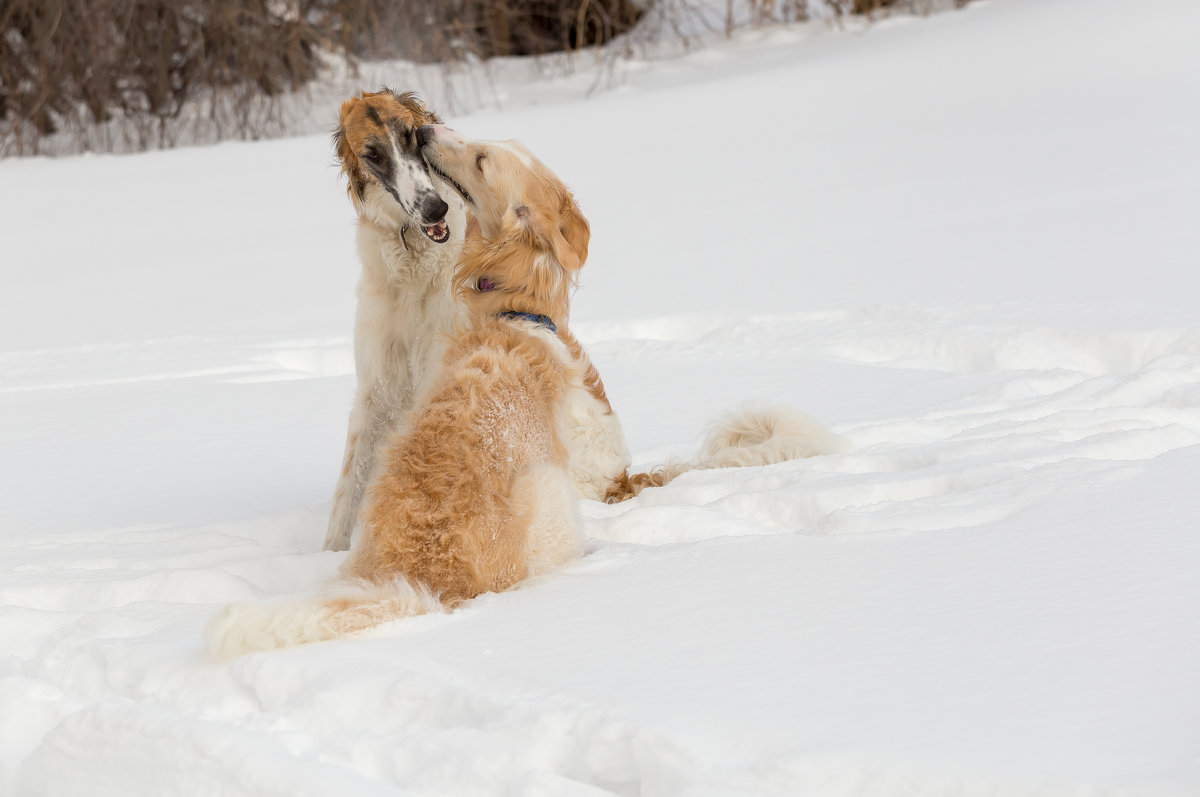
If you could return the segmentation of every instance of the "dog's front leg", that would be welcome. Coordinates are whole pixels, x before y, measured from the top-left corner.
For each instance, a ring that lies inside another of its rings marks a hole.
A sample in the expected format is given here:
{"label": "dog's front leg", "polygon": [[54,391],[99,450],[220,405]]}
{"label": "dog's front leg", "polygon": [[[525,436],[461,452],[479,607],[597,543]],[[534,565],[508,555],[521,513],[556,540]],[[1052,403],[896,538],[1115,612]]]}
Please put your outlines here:
{"label": "dog's front leg", "polygon": [[361,506],[374,466],[378,446],[385,433],[390,415],[386,406],[377,400],[376,390],[372,389],[359,396],[351,413],[344,459],[335,494],[324,545],[324,550],[341,551],[348,549],[357,523]]}

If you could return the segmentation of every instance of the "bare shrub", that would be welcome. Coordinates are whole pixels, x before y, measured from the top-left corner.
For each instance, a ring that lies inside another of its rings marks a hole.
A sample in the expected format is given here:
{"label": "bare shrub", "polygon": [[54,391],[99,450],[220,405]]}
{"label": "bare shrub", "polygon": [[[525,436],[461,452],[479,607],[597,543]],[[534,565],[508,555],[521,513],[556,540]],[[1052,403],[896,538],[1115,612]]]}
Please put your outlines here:
{"label": "bare shrub", "polygon": [[[429,68],[441,75],[443,108],[461,110],[481,104],[480,86],[489,83],[487,58],[568,53],[609,44],[597,58],[596,85],[616,74],[615,62],[647,45],[683,44],[724,27],[727,34],[743,25],[762,25],[859,15],[868,17],[897,10],[927,13],[935,7],[963,6],[968,0],[728,0],[723,21],[721,4],[699,0],[0,0],[0,155],[46,152],[126,151],[232,138],[256,138],[295,132],[298,118],[310,125],[312,101],[296,90],[315,85],[318,96],[341,91],[349,84],[328,76],[370,65],[391,68],[390,82],[407,73],[420,74],[419,85],[430,86]],[[572,70],[574,59],[555,56],[538,70]]]}
{"label": "bare shrub", "polygon": [[[751,24],[759,25],[783,22],[804,21],[822,16],[834,18],[845,16],[859,16],[870,17],[893,11],[902,11],[927,14],[942,7],[962,8],[971,0],[744,0],[748,6]],[[743,0],[727,0],[727,30],[734,28],[735,9]]]}
{"label": "bare shrub", "polygon": [[367,59],[401,57],[420,62],[442,62],[461,58],[468,53],[481,58],[514,55],[536,55],[602,45],[631,29],[644,13],[644,8],[632,0],[453,0],[433,3],[428,0],[331,0],[324,8],[323,25],[345,52]]}
{"label": "bare shrub", "polygon": [[471,57],[538,54],[601,45],[630,29],[644,12],[631,0],[394,0],[32,0],[6,0],[0,7],[0,132],[5,136],[1,152],[36,153],[42,139],[65,130],[76,130],[92,146],[91,128],[120,118],[121,135],[138,137],[146,146],[171,145],[173,124],[190,104],[227,136],[256,137],[264,132],[261,120],[272,117],[272,99],[305,85],[319,73],[322,52],[340,53],[353,58],[403,57],[418,62],[449,62]]}
{"label": "bare shrub", "polygon": [[0,121],[8,123],[12,146],[19,152],[36,152],[39,139],[65,128],[104,123],[117,116],[135,121],[145,134],[179,116],[186,102],[204,92],[219,93],[231,100],[252,95],[274,97],[300,86],[317,74],[319,33],[305,18],[298,6],[263,0],[8,0],[0,11]]}

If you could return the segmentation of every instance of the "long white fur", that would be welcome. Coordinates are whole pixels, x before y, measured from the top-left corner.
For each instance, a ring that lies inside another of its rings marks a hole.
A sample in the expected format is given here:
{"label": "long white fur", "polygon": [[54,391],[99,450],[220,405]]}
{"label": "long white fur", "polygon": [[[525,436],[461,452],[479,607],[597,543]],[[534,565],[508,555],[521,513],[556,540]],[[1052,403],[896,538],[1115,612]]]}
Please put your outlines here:
{"label": "long white fur", "polygon": [[763,406],[746,404],[727,412],[712,423],[701,448],[699,460],[703,468],[721,468],[759,466],[803,458],[842,452],[849,446],[847,441],[807,414],[786,405]]}
{"label": "long white fur", "polygon": [[579,495],[586,499],[603,501],[607,490],[614,480],[624,472],[632,460],[617,414],[609,411],[586,389],[568,394],[562,411],[563,439],[567,445],[571,475]]}
{"label": "long white fur", "polygon": [[692,462],[670,462],[654,470],[668,482],[688,471],[727,468],[765,466],[798,459],[844,452],[849,448],[849,441],[834,433],[810,415],[786,405],[763,406],[748,402],[723,414],[710,423],[698,457]]}
{"label": "long white fur", "polygon": [[363,269],[359,285],[354,341],[357,383],[354,405],[350,415],[343,469],[337,486],[324,546],[327,551],[348,549],[367,487],[373,474],[379,447],[402,423],[441,360],[446,335],[460,317],[461,309],[455,300],[452,279],[464,236],[466,221],[464,205],[449,188],[438,192],[449,204],[446,220],[452,235],[443,245],[430,241],[383,188],[368,183],[363,202],[355,202],[360,215],[356,242]]}
{"label": "long white fur", "polygon": [[227,604],[212,617],[205,630],[207,647],[217,659],[226,659],[250,653],[345,637],[349,634],[397,618],[445,611],[440,601],[421,584],[414,585],[401,577],[382,583],[362,581],[336,582],[319,595],[282,601]]}

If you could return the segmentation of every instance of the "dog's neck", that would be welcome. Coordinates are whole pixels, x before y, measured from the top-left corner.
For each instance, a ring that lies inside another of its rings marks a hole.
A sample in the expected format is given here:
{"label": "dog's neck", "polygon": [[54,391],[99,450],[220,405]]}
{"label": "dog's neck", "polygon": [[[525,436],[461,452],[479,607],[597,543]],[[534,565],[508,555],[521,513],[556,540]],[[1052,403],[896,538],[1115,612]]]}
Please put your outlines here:
{"label": "dog's neck", "polygon": [[484,276],[465,286],[464,298],[471,316],[480,321],[491,317],[520,318],[538,323],[553,331],[565,331],[569,313],[567,302],[539,291],[525,290],[498,289],[493,293],[486,290],[481,291],[478,287],[479,281],[488,282],[489,278]]}
{"label": "dog's neck", "polygon": [[514,239],[486,239],[473,216],[469,221],[456,280],[462,287],[462,295],[472,317],[479,321],[504,313],[524,314],[552,319],[560,330],[564,328],[569,314],[570,279],[550,253],[533,248],[527,243]]}
{"label": "dog's neck", "polygon": [[406,289],[418,286],[448,290],[454,266],[460,252],[466,225],[465,212],[460,204],[451,204],[446,219],[450,227],[450,239],[440,244],[429,239],[417,223],[401,212],[388,196],[385,201],[373,197],[365,202],[355,204],[359,222],[360,250],[368,271],[376,274],[376,278]]}
{"label": "dog's neck", "polygon": [[517,311],[504,311],[496,314],[495,318],[510,320],[527,321],[538,325],[548,330],[552,333],[557,334],[557,326],[549,316]]}
{"label": "dog's neck", "polygon": [[427,237],[416,223],[411,221],[397,225],[390,223],[385,225],[374,222],[364,218],[362,222],[376,228],[376,234],[382,239],[388,240],[395,239],[403,249],[408,251],[421,252],[440,249],[451,241],[440,244],[432,241]]}
{"label": "dog's neck", "polygon": [[365,269],[376,279],[391,284],[394,289],[409,291],[415,289],[449,291],[461,242],[451,229],[451,238],[441,245],[429,240],[419,228],[404,229],[381,225],[360,217],[359,228],[359,247]]}

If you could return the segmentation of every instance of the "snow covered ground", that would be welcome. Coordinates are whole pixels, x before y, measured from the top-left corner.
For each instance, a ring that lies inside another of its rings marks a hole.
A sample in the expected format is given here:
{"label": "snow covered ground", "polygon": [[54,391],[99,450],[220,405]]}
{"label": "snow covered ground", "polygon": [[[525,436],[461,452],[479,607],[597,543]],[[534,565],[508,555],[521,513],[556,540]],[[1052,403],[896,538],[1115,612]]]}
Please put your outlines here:
{"label": "snow covered ground", "polygon": [[586,74],[513,89],[528,101],[452,121],[473,135],[521,138],[573,186],[594,230],[573,323],[602,372],[639,463],[692,453],[704,421],[746,398],[785,402],[814,413],[852,441],[848,453],[765,468],[694,473],[621,506],[584,505],[590,554],[567,569],[449,615],[396,622],[365,637],[215,664],[200,647],[201,627],[220,603],[303,590],[334,573],[343,555],[320,551],[352,391],[353,219],[324,136],[126,156],[0,161],[0,795],[566,795],[891,797],[895,795],[1200,795],[1200,135],[1200,7],[1174,0],[993,0],[929,19],[888,21],[861,33],[768,29],[674,60],[631,64],[620,88],[581,100]]}

